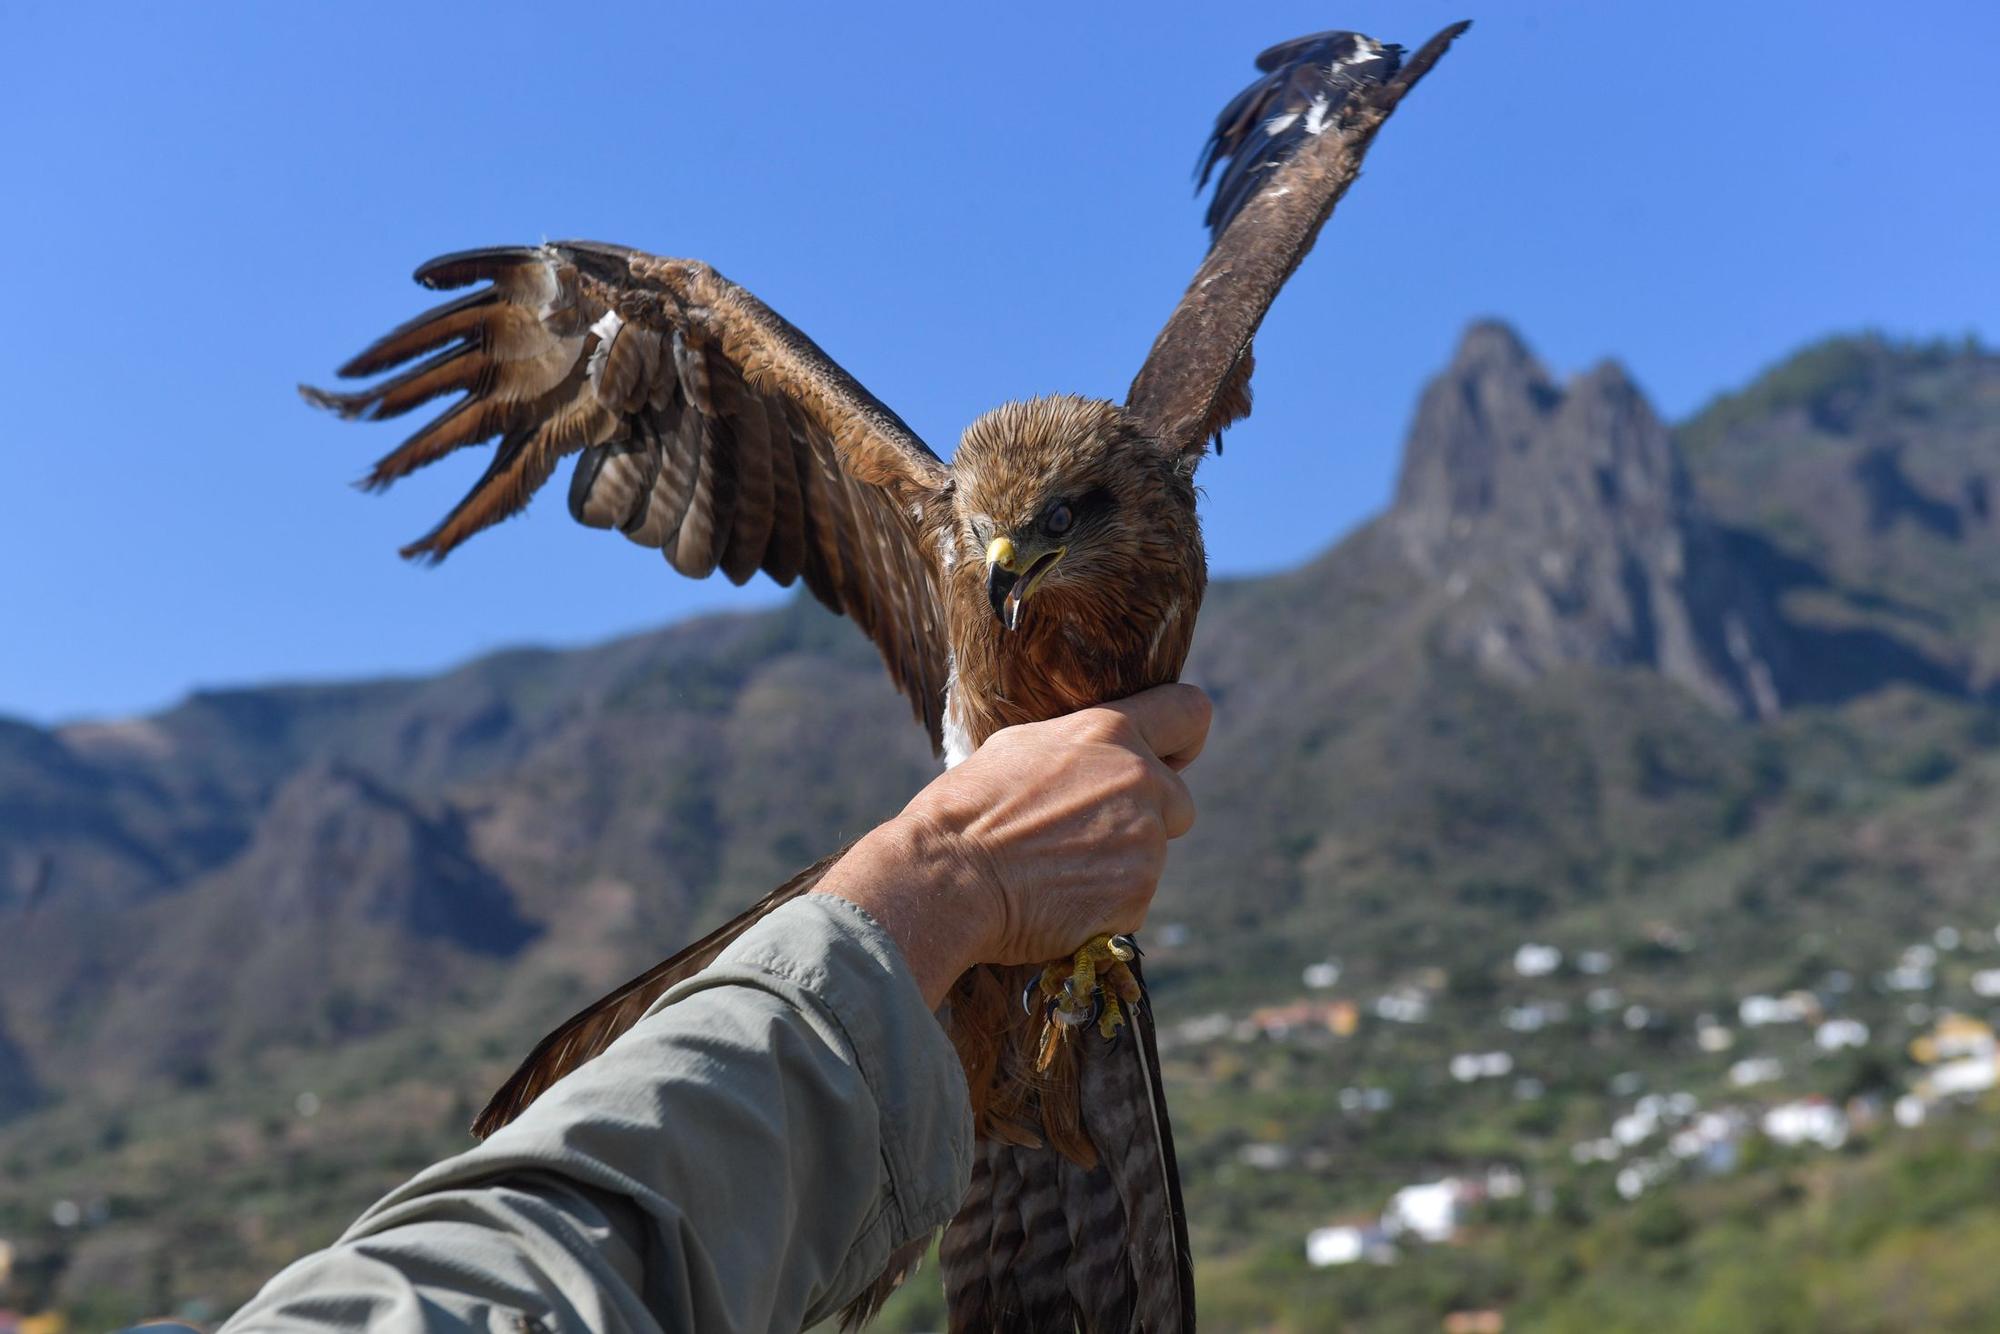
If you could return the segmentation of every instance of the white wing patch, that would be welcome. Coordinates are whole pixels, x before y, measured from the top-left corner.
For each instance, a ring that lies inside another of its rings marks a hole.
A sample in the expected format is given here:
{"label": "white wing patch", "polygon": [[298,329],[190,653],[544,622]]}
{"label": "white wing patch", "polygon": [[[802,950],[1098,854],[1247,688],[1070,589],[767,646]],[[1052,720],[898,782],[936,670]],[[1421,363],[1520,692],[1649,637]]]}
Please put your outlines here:
{"label": "white wing patch", "polygon": [[1299,112],[1293,111],[1269,118],[1264,124],[1263,128],[1267,136],[1277,136],[1286,130],[1299,119]]}
{"label": "white wing patch", "polygon": [[1365,36],[1356,34],[1353,49],[1335,60],[1337,64],[1349,64],[1358,63],[1378,57],[1382,51],[1381,44]]}
{"label": "white wing patch", "polygon": [[1330,108],[1330,99],[1322,94],[1315,96],[1305,115],[1304,129],[1308,134],[1318,136],[1328,127],[1327,114]]}
{"label": "white wing patch", "polygon": [[603,316],[592,325],[589,332],[597,337],[587,368],[587,375],[594,389],[599,384],[603,366],[609,350],[624,322],[615,310],[607,310]]}
{"label": "white wing patch", "polygon": [[562,293],[562,285],[556,262],[557,254],[554,248],[545,244],[541,249],[542,257],[540,264],[531,269],[523,271],[523,276],[533,275],[534,289],[523,293],[523,304],[535,302],[538,321],[547,322],[555,312],[556,304]]}

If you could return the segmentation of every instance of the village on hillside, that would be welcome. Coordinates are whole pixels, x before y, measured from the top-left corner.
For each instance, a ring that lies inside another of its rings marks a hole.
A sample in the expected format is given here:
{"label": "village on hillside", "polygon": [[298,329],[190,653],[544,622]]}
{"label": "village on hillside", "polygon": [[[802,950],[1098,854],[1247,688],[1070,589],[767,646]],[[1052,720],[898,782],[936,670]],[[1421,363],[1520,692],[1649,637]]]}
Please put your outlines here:
{"label": "village on hillside", "polygon": [[[1860,1139],[1909,1131],[1981,1098],[2000,1085],[2000,929],[1943,925],[1874,974],[1830,966],[1808,988],[1734,996],[1729,1005],[1680,1013],[1627,996],[1618,951],[1521,940],[1491,970],[1502,983],[1476,1000],[1452,994],[1444,968],[1417,968],[1387,988],[1344,990],[1345,969],[1332,957],[1304,967],[1297,997],[1237,1014],[1215,1011],[1175,1022],[1161,1036],[1162,1058],[1193,1077],[1243,1083],[1238,1053],[1276,1047],[1301,1058],[1287,1068],[1294,1093],[1314,1074],[1352,1074],[1319,1090],[1335,1126],[1326,1139],[1397,1143],[1398,1118],[1433,1123],[1415,1142],[1436,1147],[1505,1106],[1550,1133],[1538,1155],[1518,1136],[1487,1161],[1409,1162],[1406,1177],[1372,1186],[1372,1196],[1307,1227],[1298,1242],[1314,1268],[1395,1263],[1416,1248],[1452,1244],[1470,1228],[1551,1208],[1559,1180],[1630,1201],[1676,1181],[1725,1175],[1761,1154],[1838,1152]],[[1355,1156],[1272,1123],[1234,1146],[1236,1171],[1314,1175],[1338,1183]],[[1366,1045],[1406,1055],[1432,1029],[1428,1070],[1369,1078]],[[1693,955],[1701,946],[1684,932],[1659,928],[1647,945]],[[1490,1046],[1453,1046],[1447,1038],[1477,1032],[1496,1035]],[[1574,1124],[1589,1133],[1557,1135]]]}

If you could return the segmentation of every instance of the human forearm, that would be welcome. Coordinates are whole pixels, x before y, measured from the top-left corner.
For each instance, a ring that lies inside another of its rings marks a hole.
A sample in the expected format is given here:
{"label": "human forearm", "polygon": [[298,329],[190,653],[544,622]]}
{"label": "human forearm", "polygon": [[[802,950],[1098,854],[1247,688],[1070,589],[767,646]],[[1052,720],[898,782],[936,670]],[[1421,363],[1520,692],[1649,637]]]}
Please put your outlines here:
{"label": "human forearm", "polygon": [[336,1246],[287,1270],[240,1316],[234,1328],[418,1327],[448,1312],[457,1323],[514,1330],[520,1314],[557,1328],[761,1330],[821,1317],[873,1277],[892,1247],[945,1221],[962,1188],[970,1149],[964,1086],[951,1052],[888,940],[852,908],[819,900],[781,909],[613,1045],[485,1144],[429,1170],[366,1213]]}

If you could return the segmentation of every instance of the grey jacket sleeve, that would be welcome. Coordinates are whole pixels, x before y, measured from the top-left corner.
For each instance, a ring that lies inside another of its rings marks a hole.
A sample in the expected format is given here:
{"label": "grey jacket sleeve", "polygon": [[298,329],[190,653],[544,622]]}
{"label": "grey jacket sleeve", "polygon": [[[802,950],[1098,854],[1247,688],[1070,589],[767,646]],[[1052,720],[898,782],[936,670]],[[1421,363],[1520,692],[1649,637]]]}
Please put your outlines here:
{"label": "grey jacket sleeve", "polygon": [[964,1080],[950,1044],[924,1002],[895,944],[856,906],[811,893],[771,913],[702,973],[665,996],[633,1029],[482,1145],[431,1167],[369,1209],[332,1247],[289,1266],[227,1324],[226,1331],[376,1329],[791,1331],[830,1315],[877,1275],[893,1248],[948,1221],[968,1179],[972,1130]]}

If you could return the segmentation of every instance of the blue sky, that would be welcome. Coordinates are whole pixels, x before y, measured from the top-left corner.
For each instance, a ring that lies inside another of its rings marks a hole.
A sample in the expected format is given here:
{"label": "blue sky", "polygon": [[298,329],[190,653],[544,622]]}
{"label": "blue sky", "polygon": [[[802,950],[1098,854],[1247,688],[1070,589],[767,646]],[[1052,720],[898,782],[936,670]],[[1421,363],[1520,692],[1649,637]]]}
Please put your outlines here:
{"label": "blue sky", "polygon": [[786,313],[947,454],[965,422],[1005,398],[1063,389],[1118,398],[1204,249],[1188,173],[1209,121],[1269,41],[1336,25],[1411,44],[1458,16],[1477,26],[1382,135],[1367,172],[1273,312],[1258,342],[1257,412],[1203,471],[1212,564],[1225,574],[1284,567],[1320,549],[1385,502],[1413,398],[1472,317],[1504,316],[1563,374],[1615,355],[1677,416],[1812,337],[1858,328],[1996,339],[2000,8],[1984,3],[1525,3],[841,5],[60,5],[13,2],[0,89],[9,314],[0,329],[8,483],[0,492],[0,713],[50,720],[152,709],[197,686],[430,670],[505,643],[580,643],[782,593],[679,580],[655,556],[568,522],[558,493],[428,572],[393,556],[455,501],[481,465],[461,456],[377,498],[347,485],[404,433],[312,415],[293,392],[426,303],[406,275],[423,258],[467,246],[580,235],[706,259]]}

